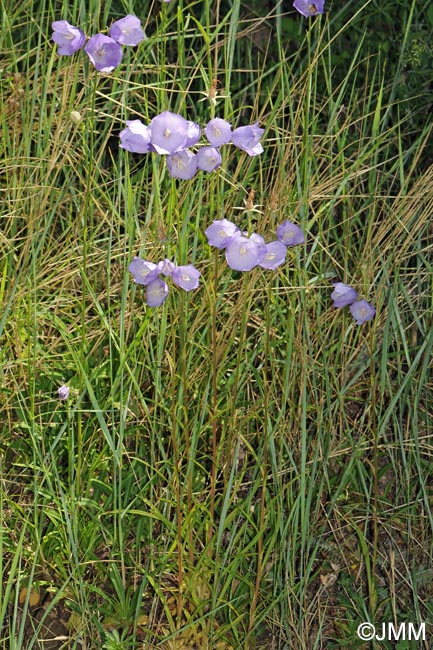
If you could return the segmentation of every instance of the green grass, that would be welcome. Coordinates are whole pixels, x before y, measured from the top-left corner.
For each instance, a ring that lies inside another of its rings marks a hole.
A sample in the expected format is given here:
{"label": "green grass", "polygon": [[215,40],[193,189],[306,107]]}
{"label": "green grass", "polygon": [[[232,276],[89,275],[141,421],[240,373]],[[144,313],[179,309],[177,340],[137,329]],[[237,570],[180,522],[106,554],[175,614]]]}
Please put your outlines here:
{"label": "green grass", "polygon": [[[380,48],[367,51],[357,31],[375,2],[339,22],[332,12],[311,23],[278,7],[266,16],[235,1],[231,7],[208,2],[155,4],[141,16],[149,39],[126,53],[122,64],[110,75],[96,75],[83,53],[59,58],[50,40],[52,20],[63,18],[92,34],[133,9],[132,3],[41,2],[37,10],[32,2],[2,5],[1,147],[0,324],[1,381],[0,464],[0,640],[5,649],[61,648],[274,649],[365,648],[355,631],[362,621],[427,623],[428,636],[433,615],[432,568],[432,261],[433,169],[428,165],[432,124],[413,112],[410,96],[400,101]],[[265,130],[263,155],[252,158],[231,146],[224,147],[221,170],[183,183],[169,179],[163,157],[132,155],[118,148],[118,134],[132,115],[147,121],[166,108],[204,124],[215,114],[242,125],[259,120]],[[204,229],[223,216],[271,241],[277,225],[289,217],[306,230],[306,245],[290,249],[287,263],[275,271],[232,272],[220,252],[207,246]],[[194,264],[202,273],[200,288],[188,294],[173,288],[161,308],[146,308],[142,288],[133,284],[127,268],[133,256]],[[347,311],[332,308],[332,281],[349,282],[378,309],[374,320],[358,327]],[[355,32],[359,42],[343,73],[335,68],[333,54]],[[398,61],[402,63],[414,12],[406,13]],[[285,40],[287,20],[296,22],[298,49]],[[72,390],[65,404],[57,399],[57,388],[65,381]],[[216,107],[206,98],[212,87],[218,90]],[[395,644],[374,642],[370,647],[391,648]]]}

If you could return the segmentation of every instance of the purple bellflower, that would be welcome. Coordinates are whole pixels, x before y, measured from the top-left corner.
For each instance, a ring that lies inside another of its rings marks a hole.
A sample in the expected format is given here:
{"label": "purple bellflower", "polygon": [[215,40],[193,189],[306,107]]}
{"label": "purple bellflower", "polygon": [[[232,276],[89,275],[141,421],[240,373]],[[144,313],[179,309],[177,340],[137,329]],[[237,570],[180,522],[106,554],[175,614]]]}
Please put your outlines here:
{"label": "purple bellflower", "polygon": [[172,154],[167,157],[167,164],[169,175],[173,178],[178,178],[184,180],[191,180],[197,172],[197,156],[187,149],[184,149]]}
{"label": "purple bellflower", "polygon": [[58,55],[72,55],[84,46],[86,38],[84,32],[80,29],[71,25],[68,21],[64,20],[59,21],[54,21],[52,24],[53,33],[52,38],[54,42],[58,45]]}
{"label": "purple bellflower", "polygon": [[158,277],[158,278],[152,280],[146,287],[146,301],[147,305],[151,307],[155,307],[159,306],[164,302],[168,295],[169,288],[165,281],[164,281]]}
{"label": "purple bellflower", "polygon": [[136,46],[147,37],[141,27],[141,21],[136,16],[128,15],[127,16],[114,22],[111,27],[109,33],[110,37],[118,43],[129,46]]}
{"label": "purple bellflower", "polygon": [[172,276],[176,266],[175,264],[166,258],[158,263],[157,267],[158,273],[167,277]]}
{"label": "purple bellflower", "polygon": [[228,122],[221,118],[212,118],[207,124],[205,128],[205,134],[208,140],[213,147],[218,147],[231,141],[232,133],[232,127]]}
{"label": "purple bellflower", "polygon": [[303,243],[305,239],[304,234],[300,227],[288,220],[279,225],[276,232],[277,238],[280,241],[286,246],[292,246]]}
{"label": "purple bellflower", "polygon": [[234,224],[226,219],[212,221],[214,222],[206,229],[205,234],[208,239],[208,244],[219,249],[223,249],[227,247],[233,237],[240,232],[239,228]]}
{"label": "purple bellflower", "polygon": [[[267,252],[267,248],[263,237],[256,233],[252,233],[249,239],[256,243],[258,247],[258,255],[257,264],[260,264],[265,257]],[[241,233],[246,237],[248,237],[248,233],[246,232]]]}
{"label": "purple bellflower", "polygon": [[376,312],[375,308],[368,302],[364,299],[354,302],[350,306],[350,311],[357,324],[360,325],[372,319]]}
{"label": "purple bellflower", "polygon": [[128,269],[133,276],[135,283],[144,285],[148,285],[152,281],[157,278],[160,272],[158,265],[141,259],[135,256],[133,260],[128,267]]}
{"label": "purple bellflower", "polygon": [[218,168],[222,164],[222,159],[221,155],[218,150],[214,147],[205,146],[199,149],[196,155],[197,159],[197,165],[199,169],[207,172],[211,172]]}
{"label": "purple bellflower", "polygon": [[126,121],[127,126],[120,134],[120,147],[128,151],[135,153],[146,153],[152,150],[150,143],[150,131],[149,127],[144,125],[139,119]]}
{"label": "purple bellflower", "polygon": [[195,289],[199,286],[199,281],[200,273],[193,265],[177,266],[173,271],[172,278],[174,284],[187,291]]}
{"label": "purple bellflower", "polygon": [[264,256],[260,262],[259,261],[259,266],[266,269],[275,270],[276,268],[284,263],[286,258],[287,248],[282,242],[277,240],[266,244],[266,251]]}
{"label": "purple bellflower", "polygon": [[334,283],[334,290],[331,294],[331,298],[333,299],[334,303],[334,307],[341,308],[350,305],[358,298],[358,294],[356,290],[349,286],[341,282],[336,282],[338,283]]}
{"label": "purple bellflower", "polygon": [[186,148],[190,147],[196,144],[200,140],[201,134],[201,130],[200,126],[196,123],[192,121],[188,121],[188,130],[187,137],[185,145],[185,149]]}
{"label": "purple bellflower", "polygon": [[260,140],[264,132],[264,129],[258,127],[258,121],[252,125],[239,127],[233,131],[231,140],[234,145],[247,153],[251,156],[257,155],[263,152],[263,148],[260,142]]}
{"label": "purple bellflower", "polygon": [[312,16],[324,13],[324,0],[315,0],[312,2],[309,0],[295,0],[293,3],[293,7],[301,14],[306,17]]}
{"label": "purple bellflower", "polygon": [[63,401],[64,401],[68,398],[70,390],[68,386],[64,384],[58,388],[58,398]]}
{"label": "purple bellflower", "polygon": [[101,34],[96,34],[89,39],[84,49],[92,63],[98,72],[110,72],[119,65],[122,59],[122,49],[120,44],[108,36]]}
{"label": "purple bellflower", "polygon": [[260,253],[260,245],[252,239],[240,234],[238,234],[231,238],[231,239],[225,250],[226,261],[230,268],[239,271],[248,271],[255,267],[259,262],[261,256]]}
{"label": "purple bellflower", "polygon": [[185,149],[188,138],[191,137],[191,127],[189,122],[181,116],[167,111],[165,111],[152,119],[150,124],[151,134],[151,143],[158,154],[168,155],[173,154],[180,150]]}

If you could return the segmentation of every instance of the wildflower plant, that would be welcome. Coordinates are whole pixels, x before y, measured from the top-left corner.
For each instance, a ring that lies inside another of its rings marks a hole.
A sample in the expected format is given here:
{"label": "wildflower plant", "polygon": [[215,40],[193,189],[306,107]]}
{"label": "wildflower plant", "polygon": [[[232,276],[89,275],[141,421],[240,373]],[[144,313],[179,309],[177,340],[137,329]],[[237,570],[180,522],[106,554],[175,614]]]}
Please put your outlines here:
{"label": "wildflower plant", "polygon": [[[423,298],[425,256],[433,183],[430,172],[416,179],[413,171],[427,132],[409,150],[394,148],[405,122],[392,122],[394,106],[378,63],[372,79],[360,57],[337,73],[331,49],[339,33],[323,2],[294,2],[295,11],[266,17],[266,48],[235,1],[227,15],[213,3],[178,4],[156,3],[142,27],[139,17],[115,14],[91,1],[93,12],[84,2],[51,24],[58,68],[52,75],[52,47],[25,17],[46,50],[29,57],[28,78],[7,77],[4,107],[5,187],[10,191],[2,250],[2,397],[5,407],[2,444],[9,462],[2,470],[2,531],[11,511],[22,520],[5,543],[7,567],[18,567],[3,592],[4,629],[20,642],[26,623],[9,625],[9,612],[23,605],[19,573],[45,577],[47,618],[60,601],[75,614],[59,637],[78,635],[77,644],[197,647],[250,650],[271,637],[279,647],[353,646],[353,606],[344,617],[346,602],[373,616],[378,602],[392,602],[402,612],[403,599],[378,595],[375,566],[387,525],[393,534],[411,508],[410,535],[420,520],[428,530],[425,491],[429,455],[427,405],[430,303]],[[342,625],[323,630],[323,615],[307,605],[318,588],[326,588],[342,617]],[[403,397],[416,404],[407,423]],[[356,88],[361,70],[372,83]],[[51,23],[53,7],[48,3],[43,14]],[[41,620],[31,625],[34,645]],[[415,421],[424,434],[409,433]],[[285,39],[292,22],[296,38]],[[17,476],[24,490],[11,489]],[[22,100],[19,83],[32,100]],[[394,511],[390,495],[400,499]]]}

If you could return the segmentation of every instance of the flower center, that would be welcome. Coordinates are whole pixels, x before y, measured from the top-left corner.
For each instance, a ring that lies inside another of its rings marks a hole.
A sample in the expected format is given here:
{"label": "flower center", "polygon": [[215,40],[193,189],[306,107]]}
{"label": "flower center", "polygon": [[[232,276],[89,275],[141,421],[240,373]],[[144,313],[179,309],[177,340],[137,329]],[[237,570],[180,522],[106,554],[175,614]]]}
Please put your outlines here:
{"label": "flower center", "polygon": [[184,170],[186,167],[186,165],[183,160],[179,157],[175,157],[175,159],[174,161],[176,166],[178,170]]}
{"label": "flower center", "polygon": [[168,138],[171,134],[171,132],[169,128],[167,127],[164,132],[164,137]]}
{"label": "flower center", "polygon": [[311,14],[316,14],[317,12],[317,8],[315,4],[310,4],[309,6],[309,10]]}

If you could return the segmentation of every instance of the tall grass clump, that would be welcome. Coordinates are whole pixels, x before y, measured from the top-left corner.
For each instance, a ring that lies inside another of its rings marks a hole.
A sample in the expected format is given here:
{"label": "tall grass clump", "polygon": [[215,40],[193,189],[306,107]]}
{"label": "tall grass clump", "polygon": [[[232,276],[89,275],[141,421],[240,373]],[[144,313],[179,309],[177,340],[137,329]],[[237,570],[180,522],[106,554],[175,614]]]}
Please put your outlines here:
{"label": "tall grass clump", "polygon": [[[0,640],[4,649],[257,649],[365,648],[357,630],[362,622],[426,623],[427,637],[433,613],[432,568],[432,247],[433,178],[429,89],[402,96],[401,75],[408,73],[416,2],[405,12],[394,66],[384,42],[371,37],[378,3],[327,3],[325,14],[305,18],[280,3],[270,9],[238,2],[154,2],[139,8],[131,1],[40,2],[2,3],[1,147],[0,328],[1,371],[0,472]],[[237,145],[221,146],[222,166],[186,180],[171,177],[166,154],[129,152],[118,145],[127,121],[140,120],[145,127],[166,110],[202,127],[217,116],[236,128],[257,123],[256,155]],[[287,220],[301,228],[306,241],[287,249],[286,261],[273,270],[256,265],[248,271],[232,270],[222,250],[210,245],[204,231],[223,218],[270,243]],[[137,15],[148,37],[135,46],[122,46],[123,60],[109,72],[98,72],[82,49],[62,57],[52,39],[52,21],[66,20],[90,38],[127,14]],[[153,264],[166,261],[159,279],[170,286],[161,305],[150,308],[147,287],[128,270],[134,256]],[[359,326],[348,308],[334,308],[330,295],[338,281],[351,287],[376,310],[375,317]],[[167,262],[200,272],[198,287],[185,291],[185,279],[175,282]],[[372,640],[370,648],[396,648],[393,640]],[[341,43],[351,42],[351,57],[344,57]]]}

